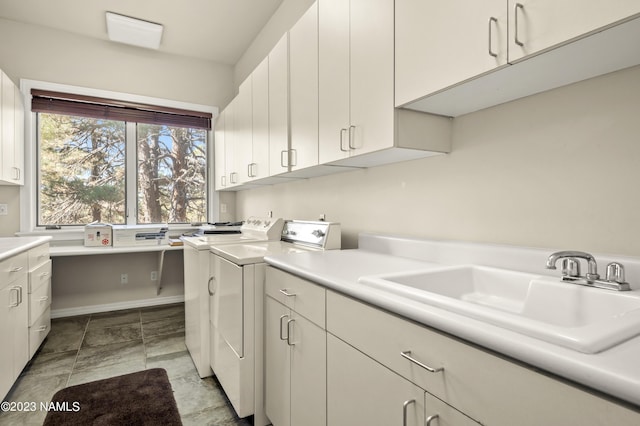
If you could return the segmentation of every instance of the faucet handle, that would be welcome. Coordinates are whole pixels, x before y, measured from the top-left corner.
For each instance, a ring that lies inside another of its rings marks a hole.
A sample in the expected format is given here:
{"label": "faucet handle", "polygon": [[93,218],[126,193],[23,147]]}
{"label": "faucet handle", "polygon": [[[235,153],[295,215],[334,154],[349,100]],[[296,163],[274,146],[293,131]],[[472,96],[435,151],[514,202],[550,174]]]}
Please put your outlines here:
{"label": "faucet handle", "polygon": [[606,281],[621,283],[625,283],[625,277],[624,266],[617,262],[612,262],[607,265],[606,276]]}
{"label": "faucet handle", "polygon": [[562,261],[562,275],[568,277],[580,277],[580,263],[578,259],[574,258],[564,258]]}

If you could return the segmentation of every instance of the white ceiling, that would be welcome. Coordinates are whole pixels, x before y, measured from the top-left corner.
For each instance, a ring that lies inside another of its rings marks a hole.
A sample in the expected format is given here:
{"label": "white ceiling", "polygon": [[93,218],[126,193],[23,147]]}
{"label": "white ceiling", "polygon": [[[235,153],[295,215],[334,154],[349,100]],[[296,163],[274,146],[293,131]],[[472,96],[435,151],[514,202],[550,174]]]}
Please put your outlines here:
{"label": "white ceiling", "polygon": [[0,17],[28,24],[42,26],[103,40],[108,40],[106,29],[105,12],[109,11],[161,24],[165,27],[160,48],[161,52],[183,55],[230,65],[235,65],[241,56],[278,7],[283,0],[0,0]]}

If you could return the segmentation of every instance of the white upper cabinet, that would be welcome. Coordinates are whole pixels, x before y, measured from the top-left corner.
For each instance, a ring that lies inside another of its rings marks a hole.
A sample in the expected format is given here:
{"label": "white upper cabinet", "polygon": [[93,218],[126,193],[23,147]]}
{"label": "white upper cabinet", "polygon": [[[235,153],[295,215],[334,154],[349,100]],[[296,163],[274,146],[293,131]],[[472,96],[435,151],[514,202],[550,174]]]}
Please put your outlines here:
{"label": "white upper cabinet", "polygon": [[263,178],[269,176],[269,59],[267,56],[258,66],[251,75],[252,85],[252,138],[251,161],[247,166],[248,181]]}
{"label": "white upper cabinet", "polygon": [[293,171],[313,166],[318,164],[318,5],[316,1],[289,31],[289,86],[291,146],[289,153],[288,163]]}
{"label": "white upper cabinet", "polygon": [[4,72],[0,71],[0,170],[0,184],[20,185],[24,184],[24,106],[21,92],[18,88]]}
{"label": "white upper cabinet", "polygon": [[268,113],[269,127],[269,175],[274,176],[288,171],[288,165],[286,162],[289,146],[289,121],[288,76],[289,36],[287,32],[279,41],[270,53],[268,57],[269,71],[268,76],[269,94],[269,109]]}
{"label": "white upper cabinet", "polygon": [[237,183],[241,184],[249,181],[249,166],[252,161],[253,127],[252,126],[253,115],[252,102],[252,80],[250,75],[240,86],[238,95],[235,99],[234,116],[234,126],[233,130],[234,136],[234,150],[233,171],[234,175],[231,183],[235,184]]}
{"label": "white upper cabinet", "polygon": [[[320,163],[343,166],[366,167],[430,155],[449,151],[448,123],[444,118],[415,114],[408,120],[403,120],[404,111],[395,111],[394,103],[394,2],[390,0],[319,0],[319,122],[320,132],[319,155]],[[401,125],[409,126],[400,129]]]}
{"label": "white upper cabinet", "polygon": [[226,110],[221,112],[216,120],[214,135],[214,182],[215,190],[221,190],[225,189],[227,185],[226,166],[225,137],[225,127]]}
{"label": "white upper cabinet", "polygon": [[433,0],[396,0],[396,105],[427,112],[451,116],[460,115],[635,65],[640,64],[640,51],[637,47],[637,41],[640,36],[640,3],[636,0],[614,0],[606,2],[591,0],[570,0],[564,1],[542,0],[509,0],[476,2],[460,0],[437,2]]}
{"label": "white upper cabinet", "polygon": [[640,13],[640,2],[636,0],[611,0],[607,1],[585,0],[508,0],[509,12],[512,23],[509,28],[509,60],[512,62],[521,58],[571,40],[607,26],[636,14]]}
{"label": "white upper cabinet", "polygon": [[428,94],[492,70],[507,63],[507,6],[505,0],[487,0],[483,1],[453,0],[443,2],[435,0],[396,0],[396,86],[395,103],[399,106],[416,99],[416,93]]}

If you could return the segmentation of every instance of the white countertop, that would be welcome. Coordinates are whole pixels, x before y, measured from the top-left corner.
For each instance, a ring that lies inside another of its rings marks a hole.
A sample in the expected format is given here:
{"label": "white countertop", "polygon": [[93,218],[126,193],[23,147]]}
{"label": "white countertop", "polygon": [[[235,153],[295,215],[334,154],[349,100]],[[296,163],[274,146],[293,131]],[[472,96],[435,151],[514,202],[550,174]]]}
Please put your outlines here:
{"label": "white countertop", "polygon": [[[414,270],[422,270],[451,263],[442,261],[454,251],[458,250],[459,263],[479,263],[470,261],[474,256],[487,257],[483,263],[488,266],[509,267],[490,257],[492,251],[502,254],[506,247],[453,243],[429,242],[424,245],[414,239],[407,242],[415,248],[405,251],[401,240],[383,240],[380,246],[372,235],[360,239],[360,249],[353,250],[313,252],[267,256],[264,260],[273,266],[407,318],[453,335],[594,389],[640,406],[640,335],[607,350],[594,354],[581,353],[512,331],[428,305],[358,283],[358,277]],[[523,249],[525,262],[529,256],[538,259],[541,251],[533,249]],[[633,277],[637,277],[636,260],[630,269]],[[433,249],[444,243],[441,250]],[[416,256],[415,247],[419,249]]]}
{"label": "white countertop", "polygon": [[52,237],[40,236],[38,237],[4,237],[0,238],[0,261],[30,249],[44,243],[48,242]]}

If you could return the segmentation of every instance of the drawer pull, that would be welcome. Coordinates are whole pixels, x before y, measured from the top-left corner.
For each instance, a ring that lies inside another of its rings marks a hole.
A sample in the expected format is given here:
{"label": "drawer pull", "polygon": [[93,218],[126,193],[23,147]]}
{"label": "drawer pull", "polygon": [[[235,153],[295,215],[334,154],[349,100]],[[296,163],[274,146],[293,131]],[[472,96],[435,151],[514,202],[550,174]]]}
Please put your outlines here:
{"label": "drawer pull", "polygon": [[51,274],[48,272],[44,272],[40,274],[40,277],[43,278],[47,277]]}
{"label": "drawer pull", "polygon": [[47,326],[45,325],[42,326],[37,329],[38,332],[45,332],[47,330]]}
{"label": "drawer pull", "polygon": [[41,297],[39,300],[40,302],[44,302],[48,300],[50,298],[47,296],[43,296],[45,297]]}
{"label": "drawer pull", "polygon": [[22,266],[18,266],[20,267],[15,267],[11,268],[10,272],[12,273],[21,271],[21,270],[25,268]]}
{"label": "drawer pull", "polygon": [[288,315],[285,314],[285,315],[280,316],[280,324],[279,339],[283,341],[288,340],[288,336],[283,336],[283,328],[284,330],[283,324],[283,320],[284,318],[288,318]]}
{"label": "drawer pull", "polygon": [[403,403],[403,426],[407,426],[407,421],[408,415],[407,417],[408,410],[408,406],[415,403],[416,402],[415,399],[410,399],[412,400],[408,400]]}
{"label": "drawer pull", "polygon": [[289,293],[287,289],[280,289],[279,292],[288,297],[292,297],[297,295],[294,293]]}
{"label": "drawer pull", "polygon": [[434,414],[436,415],[432,415],[425,419],[425,426],[431,426],[432,422],[440,417],[438,416],[440,415]]}
{"label": "drawer pull", "polygon": [[406,359],[417,365],[430,372],[433,373],[444,371],[444,368],[442,367],[437,368],[433,368],[419,361],[412,357],[411,356],[411,351],[403,351],[405,352],[401,352],[401,356]]}

